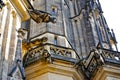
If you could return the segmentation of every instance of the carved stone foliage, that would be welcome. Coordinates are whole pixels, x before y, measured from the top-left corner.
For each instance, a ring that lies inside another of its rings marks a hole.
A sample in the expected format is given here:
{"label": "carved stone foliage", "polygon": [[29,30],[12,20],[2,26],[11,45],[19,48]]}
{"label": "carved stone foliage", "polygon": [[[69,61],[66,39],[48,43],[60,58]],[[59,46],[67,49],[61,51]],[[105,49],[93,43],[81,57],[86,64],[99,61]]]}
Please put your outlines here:
{"label": "carved stone foliage", "polygon": [[94,52],[95,53],[91,53],[89,57],[84,61],[82,66],[82,70],[88,79],[91,79],[92,77],[95,73],[99,67],[101,64],[102,66],[102,61],[100,59],[100,55],[98,55],[98,54]]}
{"label": "carved stone foliage", "polygon": [[98,65],[96,60],[95,59],[94,57],[91,61],[91,63],[89,65],[88,69],[89,73],[93,73],[97,67],[97,65]]}
{"label": "carved stone foliage", "polygon": [[25,60],[24,65],[27,65],[34,62],[47,57],[48,55],[48,53],[44,53],[48,51],[46,50],[42,47],[38,47],[40,48],[37,48],[28,52],[26,58],[25,56]]}

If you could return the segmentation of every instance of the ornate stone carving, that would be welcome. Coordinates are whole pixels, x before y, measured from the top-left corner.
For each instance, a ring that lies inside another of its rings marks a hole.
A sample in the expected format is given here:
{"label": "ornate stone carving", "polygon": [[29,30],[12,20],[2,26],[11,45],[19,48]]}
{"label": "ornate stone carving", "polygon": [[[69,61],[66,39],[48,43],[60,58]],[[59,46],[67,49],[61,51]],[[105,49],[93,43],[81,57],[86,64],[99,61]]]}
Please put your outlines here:
{"label": "ornate stone carving", "polygon": [[107,63],[120,64],[120,52],[113,51],[104,49],[100,50],[102,56],[105,62],[106,63]]}
{"label": "ornate stone carving", "polygon": [[31,18],[36,22],[39,23],[46,22],[46,23],[50,22],[55,23],[56,22],[56,18],[51,16],[49,13],[43,11],[37,10],[31,10],[30,12],[29,10]]}
{"label": "ornate stone carving", "polygon": [[50,58],[62,60],[62,59],[70,62],[71,61],[73,60],[73,63],[75,58],[74,56],[76,56],[76,53],[72,50],[68,48],[69,49],[67,49],[53,45],[47,44],[46,44],[42,46],[39,46],[28,51],[29,52],[25,54],[27,55],[24,57],[24,65],[26,66],[37,61],[45,59],[48,60],[46,59],[50,60],[51,63],[51,59]]}
{"label": "ornate stone carving", "polygon": [[115,63],[118,67],[120,64],[120,53],[115,51],[111,51],[106,49],[95,49],[91,51],[89,56],[87,57],[88,58],[81,61],[80,61],[79,65],[80,63],[81,67],[80,65],[81,69],[85,75],[89,80],[91,80],[97,71],[99,67],[103,65],[107,65],[108,63],[112,65],[115,65]]}

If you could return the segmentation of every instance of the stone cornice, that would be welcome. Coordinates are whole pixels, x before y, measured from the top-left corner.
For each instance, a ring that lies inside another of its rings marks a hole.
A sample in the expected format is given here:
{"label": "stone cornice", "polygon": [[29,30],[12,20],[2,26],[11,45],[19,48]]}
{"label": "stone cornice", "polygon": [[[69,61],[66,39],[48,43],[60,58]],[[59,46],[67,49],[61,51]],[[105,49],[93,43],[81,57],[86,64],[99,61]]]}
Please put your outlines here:
{"label": "stone cornice", "polygon": [[120,72],[120,68],[114,66],[108,65],[103,65],[105,66],[101,66],[92,80],[104,80],[108,77],[120,78],[119,74],[120,76],[120,74],[119,70]]}
{"label": "stone cornice", "polygon": [[20,0],[10,0],[10,1],[12,5],[15,9],[17,13],[18,13],[21,18],[21,20],[22,22],[28,20],[30,17],[28,12],[26,8],[23,4],[23,3],[25,3]]}
{"label": "stone cornice", "polygon": [[73,68],[70,64],[68,68],[68,66],[61,66],[57,64],[57,65],[53,63],[54,64],[42,63],[44,62],[39,62],[37,63],[35,64],[37,65],[32,65],[25,68],[25,70],[27,78],[25,79],[31,79],[35,77],[37,77],[46,73],[52,73],[60,75],[62,75],[74,78],[74,80],[83,80],[82,74],[78,74],[75,68]]}

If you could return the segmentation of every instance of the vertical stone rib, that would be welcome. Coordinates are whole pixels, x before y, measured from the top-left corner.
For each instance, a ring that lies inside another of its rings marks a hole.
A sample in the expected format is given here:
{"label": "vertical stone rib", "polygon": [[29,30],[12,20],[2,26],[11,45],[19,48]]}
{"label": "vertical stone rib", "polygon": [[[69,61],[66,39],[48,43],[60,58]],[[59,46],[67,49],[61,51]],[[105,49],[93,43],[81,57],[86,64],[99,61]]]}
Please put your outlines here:
{"label": "vertical stone rib", "polygon": [[2,43],[3,41],[2,46],[2,61],[3,59],[2,65],[2,69],[1,67],[2,71],[2,80],[7,80],[7,76],[8,64],[7,60],[6,60],[8,55],[6,55],[7,49],[7,47],[10,45],[6,42],[8,42],[8,38],[9,32],[8,34],[9,30],[10,19],[11,5],[10,7],[9,3],[7,3],[7,11],[8,9],[6,20],[5,27],[3,35],[3,39]]}
{"label": "vertical stone rib", "polygon": [[[2,58],[3,60],[2,54],[2,50],[1,52],[2,48],[2,43],[4,35],[3,37],[3,35],[5,26],[4,28],[5,25],[7,13],[6,15],[6,9],[7,8],[3,9],[1,13],[1,17],[0,30],[1,30],[0,33],[1,33],[0,40],[0,80],[1,80],[2,74],[2,60],[3,62]],[[3,16],[3,14],[4,14],[4,15]]]}
{"label": "vertical stone rib", "polygon": [[5,27],[3,35],[3,39],[2,48],[2,55],[3,59],[5,59],[5,55],[4,54],[6,53],[5,49],[6,51],[6,47],[8,36],[9,32],[8,34],[9,29],[10,17],[11,7],[10,9],[9,3],[7,8],[8,10],[6,20]]}
{"label": "vertical stone rib", "polygon": [[[11,30],[12,28],[11,33],[10,42],[9,55],[8,57],[9,61],[9,66],[8,64],[9,68],[13,65],[11,65],[13,61],[13,57],[15,53],[15,49],[16,45],[15,47],[16,37],[16,31],[15,33],[16,29],[15,31],[16,27],[16,15],[15,11],[12,11],[12,15],[13,19],[12,22],[12,26]],[[8,68],[8,70],[9,70],[9,69]]]}

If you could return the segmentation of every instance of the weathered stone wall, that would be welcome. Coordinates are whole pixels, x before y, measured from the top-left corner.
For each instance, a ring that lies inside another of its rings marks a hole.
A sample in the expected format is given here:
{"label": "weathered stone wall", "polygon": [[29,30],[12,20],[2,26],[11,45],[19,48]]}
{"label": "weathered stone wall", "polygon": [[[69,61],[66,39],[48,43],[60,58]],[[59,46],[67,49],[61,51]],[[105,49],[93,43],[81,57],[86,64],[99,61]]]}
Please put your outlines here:
{"label": "weathered stone wall", "polygon": [[0,17],[1,22],[0,23],[1,23],[0,26],[1,33],[0,40],[0,80],[7,80],[7,77],[11,66],[13,66],[12,63],[14,59],[14,56],[16,47],[16,43],[17,39],[16,30],[21,26],[21,22],[19,17],[16,13],[15,10],[14,10],[9,2],[5,2],[6,4],[6,6],[4,7],[0,13],[2,14]]}
{"label": "weathered stone wall", "polygon": [[[31,38],[38,35],[43,33],[46,32],[47,28],[46,30],[46,23],[39,23],[39,24],[32,20],[30,20],[30,25],[29,26],[30,30],[30,34],[29,38]],[[44,1],[42,0],[33,0],[35,1],[31,1],[32,6],[33,4],[34,9],[41,10],[42,11],[46,11],[46,5],[45,0]]]}
{"label": "weathered stone wall", "polygon": [[[86,14],[85,10],[82,10],[84,2],[82,1],[75,0],[71,1],[57,0],[48,0],[42,1],[36,0],[31,2],[32,3],[34,8],[40,10],[45,11],[49,13],[53,16],[57,18],[57,22],[55,23],[42,23],[38,24],[32,20],[30,20],[30,26],[29,24],[30,30],[30,38],[37,36],[46,32],[50,32],[55,34],[62,35],[66,36],[66,38],[79,55],[82,58],[87,56],[90,50],[91,49],[97,45],[99,41],[98,42],[98,38],[97,33],[95,29],[94,20],[89,21],[89,22],[87,25],[86,21],[88,17],[84,15]],[[88,28],[89,27],[92,29],[88,30]],[[54,16],[53,13],[53,11],[54,12]],[[75,18],[70,18],[73,17]],[[53,10],[54,7],[54,11]],[[74,17],[75,16],[77,17]],[[87,33],[88,32],[90,33]],[[88,40],[90,41],[87,41]]]}

